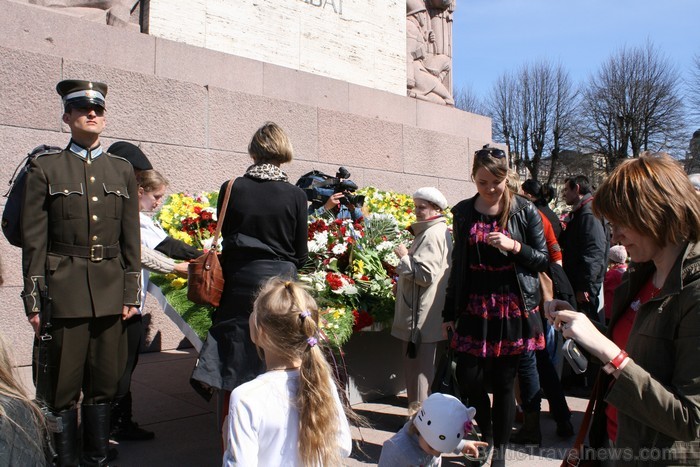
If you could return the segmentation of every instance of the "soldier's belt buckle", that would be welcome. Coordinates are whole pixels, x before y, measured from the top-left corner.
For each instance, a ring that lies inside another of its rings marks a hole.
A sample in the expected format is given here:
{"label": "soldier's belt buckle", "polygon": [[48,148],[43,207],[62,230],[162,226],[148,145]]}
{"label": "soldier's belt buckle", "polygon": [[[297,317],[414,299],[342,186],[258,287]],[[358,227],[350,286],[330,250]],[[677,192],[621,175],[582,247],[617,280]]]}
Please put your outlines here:
{"label": "soldier's belt buckle", "polygon": [[104,247],[105,246],[97,244],[99,245],[95,245],[91,246],[90,251],[90,260],[94,262],[99,262],[103,260],[104,251]]}

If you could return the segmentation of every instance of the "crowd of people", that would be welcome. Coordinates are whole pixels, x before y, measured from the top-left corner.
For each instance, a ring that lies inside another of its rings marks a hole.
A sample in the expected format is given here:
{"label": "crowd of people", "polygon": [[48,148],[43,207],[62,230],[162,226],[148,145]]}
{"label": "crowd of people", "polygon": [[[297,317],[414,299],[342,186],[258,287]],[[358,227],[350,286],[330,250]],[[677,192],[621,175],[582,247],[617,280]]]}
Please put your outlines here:
{"label": "crowd of people", "polygon": [[[407,397],[412,415],[400,431],[383,445],[379,465],[440,465],[441,453],[462,453],[476,465],[490,457],[492,466],[505,466],[507,444],[541,444],[540,405],[542,395],[548,398],[559,436],[569,439],[575,432],[554,361],[558,354],[557,333],[578,343],[592,359],[587,376],[598,381],[593,398],[597,403],[589,439],[593,447],[632,453],[609,465],[644,464],[638,453],[651,449],[662,450],[667,465],[697,465],[700,460],[700,371],[694,360],[700,345],[700,199],[680,165],[668,155],[646,153],[617,167],[595,192],[585,175],[567,178],[561,196],[572,209],[562,221],[550,208],[554,190],[530,179],[520,184],[503,150],[486,146],[474,154],[471,175],[477,194],[452,206],[452,231],[444,218],[449,201],[436,187],[421,187],[412,195],[416,220],[409,228],[414,240],[396,248],[396,309],[390,334],[401,341]],[[187,262],[203,252],[170,237],[145,213],[159,208],[169,182],[134,144],[119,141],[104,152],[99,137],[105,126],[106,84],[68,79],[56,85],[64,106],[63,120],[72,132],[66,149],[34,158],[27,173],[22,215],[23,300],[28,319],[36,334],[34,368],[38,405],[23,394],[0,339],[0,463],[10,465],[104,466],[116,458],[110,439],[148,440],[156,436],[132,420],[131,380],[144,332],[141,317],[149,271],[187,275]],[[191,378],[192,386],[207,399],[217,391],[224,396],[222,465],[339,465],[353,450],[349,424],[362,422],[345,402],[328,359],[316,301],[295,278],[307,259],[307,223],[310,212],[305,191],[290,183],[281,165],[293,161],[293,147],[284,129],[268,121],[255,132],[247,149],[253,162],[243,176],[222,183],[217,210],[221,213],[225,191],[231,190],[222,231],[223,294]],[[440,341],[447,340],[455,356],[460,399],[430,391]],[[339,194],[332,194],[320,209],[342,213]],[[518,404],[522,411],[523,425],[513,433]],[[481,440],[470,439],[474,420]]]}

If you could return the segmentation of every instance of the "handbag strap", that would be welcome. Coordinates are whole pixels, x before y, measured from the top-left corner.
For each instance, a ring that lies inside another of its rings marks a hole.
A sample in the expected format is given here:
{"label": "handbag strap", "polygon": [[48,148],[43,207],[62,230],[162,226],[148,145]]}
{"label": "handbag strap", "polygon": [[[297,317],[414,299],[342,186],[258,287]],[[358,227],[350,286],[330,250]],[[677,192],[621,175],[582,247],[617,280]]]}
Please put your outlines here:
{"label": "handbag strap", "polygon": [[217,248],[219,238],[224,221],[229,201],[231,190],[234,183],[234,179],[231,179],[227,185],[224,198],[218,219],[214,237],[211,247],[212,250],[216,250]]}
{"label": "handbag strap", "polygon": [[412,302],[411,306],[412,310],[412,333],[416,329],[418,321],[418,298],[417,289],[415,281],[415,272],[414,270],[412,285]]}
{"label": "handbag strap", "polygon": [[593,387],[591,396],[588,403],[579,431],[574,443],[574,448],[579,450],[583,449],[585,438],[588,433],[592,420],[593,413],[597,400],[600,386],[602,383],[601,372],[599,372]]}

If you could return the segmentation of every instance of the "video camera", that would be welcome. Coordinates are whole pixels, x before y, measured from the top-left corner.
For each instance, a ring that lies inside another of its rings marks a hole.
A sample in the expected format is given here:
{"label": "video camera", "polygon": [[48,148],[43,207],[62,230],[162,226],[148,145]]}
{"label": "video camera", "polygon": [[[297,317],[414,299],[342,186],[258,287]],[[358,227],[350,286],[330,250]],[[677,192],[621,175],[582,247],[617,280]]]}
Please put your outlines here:
{"label": "video camera", "polygon": [[303,175],[299,179],[295,184],[305,191],[308,200],[312,202],[312,207],[317,208],[325,204],[329,197],[335,193],[342,193],[345,195],[340,199],[340,203],[345,206],[354,205],[357,209],[363,206],[365,197],[362,195],[355,195],[354,193],[358,188],[357,184],[348,178],[352,175],[346,168],[341,166],[334,177],[328,175],[316,170]]}

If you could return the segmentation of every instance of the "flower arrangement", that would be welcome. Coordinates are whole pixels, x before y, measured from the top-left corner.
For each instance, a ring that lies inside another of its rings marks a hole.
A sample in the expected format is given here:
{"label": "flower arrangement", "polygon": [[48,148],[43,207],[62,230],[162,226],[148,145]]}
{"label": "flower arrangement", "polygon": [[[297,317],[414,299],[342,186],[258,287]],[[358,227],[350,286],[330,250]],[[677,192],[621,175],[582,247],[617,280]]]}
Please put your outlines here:
{"label": "flower arrangement", "polygon": [[385,214],[393,216],[401,228],[406,228],[417,220],[413,211],[413,201],[411,196],[404,194],[391,191],[383,191],[371,186],[358,190],[357,194],[366,196],[364,206],[367,211],[374,214]]}
{"label": "flower arrangement", "polygon": [[[412,198],[408,195],[367,187],[357,192],[365,196],[365,218],[360,222],[327,218],[310,218],[308,229],[309,261],[300,273],[300,279],[310,287],[320,309],[321,326],[332,347],[340,348],[354,332],[376,324],[389,324],[393,318],[395,301],[392,289],[395,283],[395,268],[398,264],[398,258],[392,250],[400,243],[409,244],[412,237],[405,228],[415,221]],[[155,217],[169,235],[201,248],[207,248],[216,227],[216,206],[218,193],[202,193],[198,195],[179,193],[170,195]],[[152,281],[162,289],[169,303],[177,310],[200,337],[204,338],[211,323],[210,307],[195,305],[186,299],[186,280],[174,277],[152,274]],[[451,216],[447,215],[450,225]]]}
{"label": "flower arrangement", "polygon": [[395,280],[393,276],[398,259],[392,250],[406,237],[395,218],[386,214],[368,214],[361,223],[347,219],[310,219],[308,233],[309,261],[299,277],[312,288],[321,311],[322,327],[331,342],[338,346],[347,341],[353,332],[376,323],[388,323],[393,316],[395,299],[392,290]]}
{"label": "flower arrangement", "polygon": [[[413,209],[413,199],[411,195],[404,194],[391,191],[383,191],[371,186],[358,190],[356,194],[365,195],[365,201],[364,205],[368,212],[378,214],[385,214],[390,215],[395,218],[401,228],[406,228],[415,222],[416,218]],[[448,207],[444,213],[448,226],[452,226],[452,216]]]}
{"label": "flower arrangement", "polygon": [[170,236],[201,249],[210,247],[216,228],[217,219],[216,211],[218,192],[203,192],[197,195],[193,195],[186,193],[176,193],[169,196],[155,218]]}

